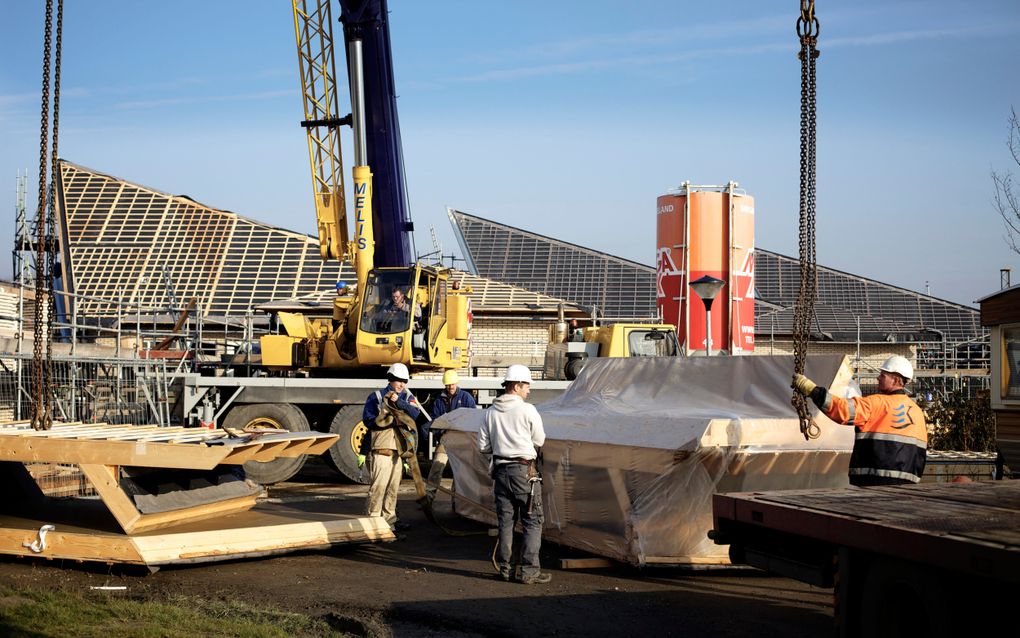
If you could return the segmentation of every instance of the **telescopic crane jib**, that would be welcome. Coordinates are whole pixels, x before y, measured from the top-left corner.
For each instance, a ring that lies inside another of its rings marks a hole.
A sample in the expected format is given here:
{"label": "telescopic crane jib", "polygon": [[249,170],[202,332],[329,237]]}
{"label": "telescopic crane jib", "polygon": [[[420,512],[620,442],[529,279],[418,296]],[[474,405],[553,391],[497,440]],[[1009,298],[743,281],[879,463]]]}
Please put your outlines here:
{"label": "telescopic crane jib", "polygon": [[[306,128],[322,259],[349,260],[355,267],[357,285],[338,285],[331,321],[312,320],[295,313],[278,314],[287,335],[269,335],[261,339],[263,365],[282,372],[302,368],[321,375],[342,369],[402,363],[417,368],[458,368],[466,365],[469,320],[468,293],[450,280],[449,270],[412,263],[410,235],[413,227],[409,220],[390,46],[386,0],[340,0],[350,91],[351,114],[340,118],[329,0],[292,0],[305,118],[301,125]],[[354,137],[353,196],[354,240],[348,238],[339,128],[350,124]]]}

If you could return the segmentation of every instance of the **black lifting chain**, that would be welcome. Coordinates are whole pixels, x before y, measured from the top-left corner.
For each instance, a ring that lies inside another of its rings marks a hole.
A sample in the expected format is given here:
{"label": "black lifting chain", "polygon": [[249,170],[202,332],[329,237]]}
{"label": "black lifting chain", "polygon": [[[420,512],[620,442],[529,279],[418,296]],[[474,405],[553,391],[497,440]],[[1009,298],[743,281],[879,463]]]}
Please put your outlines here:
{"label": "black lifting chain", "polygon": [[[817,280],[815,238],[816,198],[816,61],[820,54],[817,47],[820,25],[814,13],[814,0],[801,0],[801,15],[797,18],[796,28],[801,47],[798,56],[801,62],[800,174],[799,253],[800,285],[797,303],[795,308],[793,337],[795,368],[795,374],[804,374],[810,332],[817,296]],[[791,401],[798,414],[802,434],[808,439],[818,438],[820,432],[819,426],[811,419],[807,398],[795,390]]]}
{"label": "black lifting chain", "polygon": [[38,211],[36,222],[35,297],[33,306],[34,314],[31,425],[36,430],[51,429],[53,412],[52,369],[52,324],[55,314],[53,283],[55,252],[55,212],[56,201],[55,182],[57,171],[60,66],[63,0],[58,0],[56,36],[56,66],[54,78],[53,127],[50,185],[47,189],[47,143],[49,139],[51,57],[53,22],[53,1],[47,0],[45,17],[40,130],[40,145]]}

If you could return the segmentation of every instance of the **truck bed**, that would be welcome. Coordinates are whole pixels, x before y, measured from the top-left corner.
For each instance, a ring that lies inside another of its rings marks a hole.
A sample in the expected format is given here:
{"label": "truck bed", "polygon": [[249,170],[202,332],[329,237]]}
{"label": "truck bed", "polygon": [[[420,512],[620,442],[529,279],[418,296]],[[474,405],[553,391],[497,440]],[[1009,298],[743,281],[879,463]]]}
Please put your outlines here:
{"label": "truck bed", "polygon": [[[1020,481],[987,481],[971,483],[948,483],[885,487],[719,494],[714,496],[713,507],[715,526],[712,536],[717,542],[731,545],[731,552],[759,554],[759,549],[773,550],[782,545],[800,545],[824,553],[829,547],[859,549],[1004,582],[1020,583]],[[771,561],[786,553],[766,551]],[[815,585],[828,586],[827,577],[819,577]],[[762,565],[759,560],[734,560]],[[816,578],[799,578],[811,582]]]}

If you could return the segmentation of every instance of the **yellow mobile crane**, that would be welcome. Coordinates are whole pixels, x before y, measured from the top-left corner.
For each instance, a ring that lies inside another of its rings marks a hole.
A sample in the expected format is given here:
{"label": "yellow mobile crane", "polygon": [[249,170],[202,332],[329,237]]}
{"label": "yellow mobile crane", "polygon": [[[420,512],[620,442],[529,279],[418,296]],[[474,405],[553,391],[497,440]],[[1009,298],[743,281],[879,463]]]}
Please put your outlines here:
{"label": "yellow mobile crane", "polygon": [[[386,366],[400,361],[413,369],[457,369],[466,365],[469,324],[468,291],[449,281],[449,270],[413,263],[406,237],[413,228],[407,220],[405,192],[384,0],[340,2],[348,60],[352,114],[337,118],[338,108],[330,0],[292,0],[307,135],[322,259],[346,260],[355,266],[356,283],[338,284],[332,320],[313,320],[297,313],[279,313],[279,320],[286,333],[261,337],[262,365],[277,371],[302,369],[323,377],[370,366]],[[354,241],[349,241],[339,128],[348,123],[354,131]]]}

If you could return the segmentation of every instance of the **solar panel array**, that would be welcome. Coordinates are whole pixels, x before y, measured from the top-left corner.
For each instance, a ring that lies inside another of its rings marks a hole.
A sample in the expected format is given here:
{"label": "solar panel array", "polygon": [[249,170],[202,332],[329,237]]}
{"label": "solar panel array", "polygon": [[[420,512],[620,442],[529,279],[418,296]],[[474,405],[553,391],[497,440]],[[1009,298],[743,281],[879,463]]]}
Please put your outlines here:
{"label": "solar panel array", "polygon": [[181,306],[193,297],[205,314],[240,316],[257,305],[277,299],[301,296],[325,289],[332,290],[339,279],[354,277],[348,264],[321,261],[317,239],[250,220],[232,213],[206,207],[185,197],[169,195],[64,161],[60,165],[60,219],[66,287],[79,296],[78,312],[84,316],[112,316],[118,312],[109,300],[150,308],[167,308],[171,292]]}
{"label": "solar panel array", "polygon": [[528,232],[457,211],[450,210],[450,217],[469,255],[469,263],[473,263],[478,275],[551,296],[575,302],[589,309],[597,309],[601,316],[617,319],[642,319],[655,317],[655,271],[647,266],[600,252]]}
{"label": "solar panel array", "polygon": [[[655,268],[451,209],[449,215],[467,258],[479,275],[578,303],[589,308],[596,307],[607,317],[645,319],[655,318]],[[836,270],[818,266],[819,289],[816,330],[823,333],[848,335],[857,331],[895,335],[916,335],[933,330],[945,334],[948,339],[960,341],[983,335],[978,310]],[[797,259],[755,248],[756,323],[758,331],[791,332],[791,309],[795,304],[799,286],[799,263]]]}

